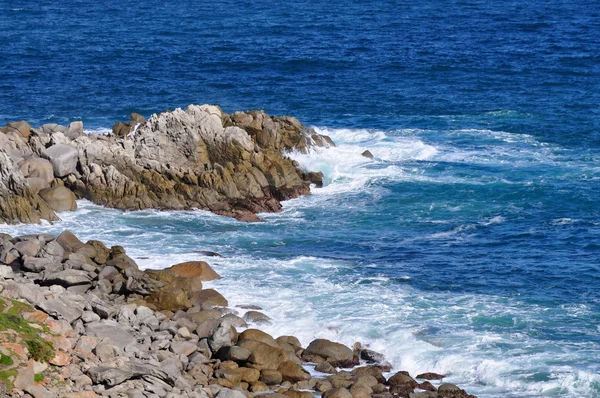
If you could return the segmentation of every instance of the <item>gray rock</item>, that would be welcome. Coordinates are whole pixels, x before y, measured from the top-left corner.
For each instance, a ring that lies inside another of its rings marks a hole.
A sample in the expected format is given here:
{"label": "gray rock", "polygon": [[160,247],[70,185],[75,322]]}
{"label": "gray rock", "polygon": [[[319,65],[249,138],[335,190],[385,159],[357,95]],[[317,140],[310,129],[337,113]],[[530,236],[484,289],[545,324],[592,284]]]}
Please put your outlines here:
{"label": "gray rock", "polygon": [[112,282],[114,280],[115,276],[119,274],[119,272],[115,267],[111,266],[106,266],[99,272],[98,277],[100,279],[106,279]]}
{"label": "gray rock", "polygon": [[13,271],[11,267],[7,265],[0,265],[0,278],[9,279],[14,279],[15,276]]}
{"label": "gray rock", "polygon": [[172,342],[170,347],[171,351],[177,354],[185,356],[188,356],[197,351],[198,348],[197,345],[191,342],[187,341],[181,341],[177,342]]}
{"label": "gray rock", "polygon": [[69,269],[54,273],[46,273],[43,279],[44,284],[56,284],[67,287],[69,286],[78,285],[90,284],[92,279],[88,273],[88,272],[81,270]]}
{"label": "gray rock", "polygon": [[271,318],[264,314],[258,311],[248,311],[244,314],[243,318],[246,322],[250,322],[256,324],[271,324]]}
{"label": "gray rock", "polygon": [[2,253],[0,257],[0,262],[4,263],[5,264],[11,264],[21,257],[20,253],[15,249],[13,248],[9,248],[11,249],[5,249]]}
{"label": "gray rock", "polygon": [[160,362],[160,368],[162,369],[169,374],[170,374],[172,378],[176,379],[181,375],[182,363],[178,359],[170,357]]}
{"label": "gray rock", "polygon": [[69,189],[63,186],[57,186],[41,190],[38,194],[47,204],[50,208],[56,212],[73,211],[77,209],[76,197],[73,192]]}
{"label": "gray rock", "polygon": [[41,131],[45,134],[51,135],[55,133],[64,133],[67,129],[67,127],[59,124],[53,123],[48,123],[41,126]]}
{"label": "gray rock", "polygon": [[50,184],[48,183],[44,180],[40,178],[36,177],[27,177],[25,179],[28,185],[33,193],[37,194],[41,191],[50,188]]}
{"label": "gray rock", "polygon": [[105,338],[105,339],[98,343],[94,348],[94,352],[95,354],[101,362],[107,362],[116,356],[116,351],[109,338]]}
{"label": "gray rock", "polygon": [[86,325],[86,334],[98,338],[108,338],[111,340],[112,344],[122,349],[130,345],[136,344],[137,340],[130,332],[129,330],[116,322],[111,320],[105,320],[98,322],[93,322]]}
{"label": "gray rock", "polygon": [[58,299],[51,299],[47,300],[44,300],[36,304],[38,307],[47,313],[55,317],[66,320],[68,323],[72,323],[74,321],[78,319],[82,316],[83,312],[82,310],[75,306],[68,306],[62,301]]}
{"label": "gray rock", "polygon": [[67,126],[66,131],[64,131],[64,135],[68,138],[72,140],[75,139],[80,136],[83,135],[83,123],[80,121],[74,121]]}
{"label": "gray rock", "polygon": [[94,367],[88,370],[88,374],[95,384],[104,384],[110,387],[120,384],[132,378],[139,378],[145,376],[153,376],[172,385],[176,382],[168,373],[156,366],[134,362],[129,362],[117,368],[105,366]]}
{"label": "gray rock", "polygon": [[57,272],[61,270],[61,263],[51,258],[38,258],[25,256],[23,260],[22,268],[28,271],[38,273],[47,270],[51,272]]}
{"label": "gray rock", "polygon": [[39,178],[48,184],[52,182],[54,178],[53,166],[47,159],[37,158],[28,158],[23,161],[19,164],[20,170],[26,178]]}
{"label": "gray rock", "polygon": [[84,312],[81,318],[83,322],[87,323],[96,322],[100,321],[100,316],[95,313],[91,311],[84,311]]}
{"label": "gray rock", "polygon": [[235,329],[228,320],[223,320],[208,339],[208,343],[213,353],[217,353],[222,347],[228,346],[232,346],[234,343],[233,339],[237,338],[237,333]]}
{"label": "gray rock", "polygon": [[51,241],[44,246],[39,253],[39,257],[52,260],[54,262],[62,262],[64,258],[65,252],[63,247],[59,243],[55,241]]}
{"label": "gray rock", "polygon": [[76,172],[76,170],[78,159],[78,153],[77,149],[69,145],[63,144],[59,144],[51,146],[42,153],[42,157],[43,157],[49,160],[53,167],[55,177],[59,177],[60,178]]}
{"label": "gray rock", "polygon": [[239,391],[226,388],[222,388],[216,395],[215,398],[246,398],[245,394]]}
{"label": "gray rock", "polygon": [[41,242],[37,239],[28,240],[17,242],[13,247],[18,251],[24,256],[26,255],[28,256],[35,257],[38,253],[41,247]]}
{"label": "gray rock", "polygon": [[219,351],[219,359],[223,360],[240,361],[245,361],[248,359],[252,352],[248,349],[242,347],[236,346],[230,346],[224,347]]}

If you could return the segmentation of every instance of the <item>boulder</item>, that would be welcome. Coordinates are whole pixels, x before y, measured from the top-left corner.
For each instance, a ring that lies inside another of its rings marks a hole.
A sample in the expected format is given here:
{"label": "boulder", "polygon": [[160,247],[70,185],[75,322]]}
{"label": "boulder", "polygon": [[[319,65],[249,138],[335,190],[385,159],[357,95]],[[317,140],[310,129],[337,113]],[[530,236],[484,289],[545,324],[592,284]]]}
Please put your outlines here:
{"label": "boulder", "polygon": [[72,252],[76,252],[84,246],[84,245],[73,233],[68,230],[64,230],[56,239],[56,242],[60,244],[64,249],[65,251]]}
{"label": "boulder", "polygon": [[193,306],[202,307],[228,307],[228,302],[220,293],[213,289],[206,289],[201,291],[194,293],[192,297],[191,302]]}
{"label": "boulder", "polygon": [[291,361],[283,361],[279,366],[277,370],[281,373],[283,381],[288,381],[292,383],[309,380],[311,379],[310,373],[306,371],[303,367]]}
{"label": "boulder", "polygon": [[224,346],[219,350],[218,355],[219,359],[225,361],[229,360],[238,362],[245,361],[248,359],[252,352],[245,348],[237,346]]}
{"label": "boulder", "polygon": [[90,284],[93,278],[85,271],[81,270],[70,269],[51,273],[45,273],[43,280],[43,284],[48,285],[57,284],[66,287],[77,285],[81,285]]}
{"label": "boulder", "polygon": [[343,388],[334,388],[324,392],[322,395],[323,398],[352,398],[351,394],[347,389]]}
{"label": "boulder", "polygon": [[429,372],[425,372],[427,373],[423,373],[416,376],[417,379],[434,380],[440,380],[446,377],[445,375]]}
{"label": "boulder", "polygon": [[[283,350],[277,347],[273,347],[261,342],[253,340],[241,340],[236,344],[251,351],[248,361],[255,368],[260,370],[267,369],[276,370],[285,359]],[[264,380],[261,380],[267,384]]]}
{"label": "boulder", "polygon": [[72,140],[78,138],[78,137],[83,135],[83,123],[80,121],[74,121],[69,124],[64,132],[64,135],[68,138]]}
{"label": "boulder", "polygon": [[54,176],[60,178],[75,173],[78,161],[78,150],[70,145],[62,144],[57,144],[48,148],[42,153],[42,157],[49,160],[53,167],[54,172]]}
{"label": "boulder", "polygon": [[353,362],[353,351],[349,348],[341,344],[324,339],[317,339],[310,343],[303,353],[303,356],[308,355],[316,355],[321,357],[336,366],[346,367],[347,366],[352,366]]}
{"label": "boulder", "polygon": [[243,318],[246,322],[250,322],[256,324],[271,324],[271,318],[264,314],[258,311],[248,311],[244,314]]}
{"label": "boulder", "polygon": [[[5,223],[13,224],[16,223],[38,223],[43,219],[50,221],[58,220],[58,218],[52,209],[37,195],[31,189],[17,166],[15,162],[9,154],[12,150],[4,148],[0,144],[0,224]],[[0,138],[5,137],[1,133]]]}
{"label": "boulder", "polygon": [[267,385],[277,385],[281,384],[283,380],[280,372],[276,370],[268,369],[264,369],[260,370],[260,381]]}
{"label": "boulder", "polygon": [[167,270],[176,276],[180,277],[193,278],[198,278],[203,281],[211,281],[220,278],[220,275],[213,270],[207,262],[201,261],[191,261],[174,265],[166,269]]}
{"label": "boulder", "polygon": [[373,155],[369,150],[365,150],[361,155],[367,158],[372,159],[373,159],[374,156]]}
{"label": "boulder", "polygon": [[37,239],[36,238],[25,240],[15,243],[14,247],[21,255],[25,256],[36,257],[41,248],[41,242]]}
{"label": "boulder", "polygon": [[77,209],[77,205],[75,196],[72,191],[67,188],[63,186],[56,186],[56,187],[44,189],[39,192],[40,197],[47,203],[50,208],[56,212],[72,211]]}
{"label": "boulder", "polygon": [[29,177],[25,178],[27,184],[32,192],[32,193],[37,194],[42,190],[50,188],[50,184],[43,179],[42,178],[34,177]]}
{"label": "boulder", "polygon": [[394,386],[406,384],[411,386],[413,389],[417,387],[419,385],[418,384],[414,379],[404,372],[399,372],[394,375],[388,379],[388,383],[390,386]]}
{"label": "boulder", "polygon": [[470,395],[465,391],[461,389],[457,386],[453,384],[449,383],[444,383],[438,387],[438,392],[437,390],[438,395],[441,395],[446,398],[470,398],[474,396]]}
{"label": "boulder", "polygon": [[33,158],[28,158],[19,163],[19,169],[25,178],[39,178],[43,180],[47,183],[51,183],[54,179],[54,170],[52,165],[47,159],[32,157]]}
{"label": "boulder", "polygon": [[54,123],[48,123],[41,126],[41,131],[45,134],[51,135],[57,133],[64,133],[68,130],[66,126]]}
{"label": "boulder", "polygon": [[110,387],[120,384],[130,379],[144,377],[152,376],[173,385],[175,382],[169,374],[157,366],[130,361],[121,366],[117,367],[101,366],[93,367],[88,370],[88,376],[92,379],[95,384],[104,384]]}
{"label": "boulder", "polygon": [[242,340],[248,340],[246,339],[252,340],[259,341],[266,344],[276,348],[280,348],[279,344],[273,337],[266,333],[260,330],[256,329],[247,329],[240,334],[239,339]]}
{"label": "boulder", "polygon": [[237,341],[238,335],[236,329],[231,324],[231,323],[225,320],[220,322],[219,326],[215,329],[211,335],[208,340],[209,346],[213,353],[217,353],[222,347],[231,346]]}
{"label": "boulder", "polygon": [[83,311],[75,306],[66,304],[62,300],[56,299],[49,299],[47,300],[43,300],[36,305],[45,312],[57,318],[66,320],[69,324],[81,317],[83,313]]}
{"label": "boulder", "polygon": [[246,398],[245,394],[239,391],[226,388],[222,388],[215,396],[215,398]]}
{"label": "boulder", "polygon": [[26,140],[29,139],[31,128],[30,124],[24,121],[18,121],[16,122],[11,122],[6,125],[0,129],[0,132],[7,134],[13,132],[17,133]]}

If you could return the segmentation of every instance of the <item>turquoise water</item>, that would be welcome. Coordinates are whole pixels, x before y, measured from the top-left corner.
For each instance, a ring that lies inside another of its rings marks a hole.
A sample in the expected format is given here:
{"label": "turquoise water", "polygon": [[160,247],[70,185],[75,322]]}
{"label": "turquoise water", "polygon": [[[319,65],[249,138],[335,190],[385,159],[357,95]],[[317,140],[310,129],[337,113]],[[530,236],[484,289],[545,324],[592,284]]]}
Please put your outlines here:
{"label": "turquoise water", "polygon": [[[600,397],[600,211],[597,198],[600,191],[600,8],[596,3],[452,1],[410,3],[401,1],[359,2],[233,3],[192,7],[187,4],[69,3],[0,2],[0,123],[23,118],[38,124],[83,119],[88,130],[102,132],[134,110],[145,114],[191,103],[219,103],[227,110],[259,108],[275,114],[291,114],[331,136],[339,146],[305,155],[291,154],[304,168],[324,171],[327,185],[309,196],[286,202],[282,213],[264,215],[265,224],[245,224],[203,212],[120,212],[80,202],[80,209],[53,226],[0,226],[0,231],[16,234],[68,228],[83,238],[124,245],[143,267],[160,267],[199,257],[198,250],[219,251],[225,258],[207,258],[225,278],[213,284],[235,304],[251,302],[261,305],[274,320],[272,334],[295,333],[305,343],[320,336],[351,344],[358,340],[386,353],[397,370],[447,372],[449,379],[481,397]],[[371,161],[359,155],[367,148],[376,156]]]}

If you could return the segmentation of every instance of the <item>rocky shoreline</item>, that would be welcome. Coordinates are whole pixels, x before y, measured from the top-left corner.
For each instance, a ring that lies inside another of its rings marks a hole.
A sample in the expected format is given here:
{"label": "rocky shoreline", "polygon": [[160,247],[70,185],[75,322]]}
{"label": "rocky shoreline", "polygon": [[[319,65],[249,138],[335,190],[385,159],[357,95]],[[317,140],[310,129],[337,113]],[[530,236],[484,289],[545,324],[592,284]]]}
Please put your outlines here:
{"label": "rocky shoreline", "polygon": [[270,320],[254,304],[230,308],[226,298],[214,290],[204,288],[203,283],[220,277],[207,262],[196,261],[177,264],[163,270],[141,270],[120,246],[107,247],[100,241],[82,242],[68,230],[57,236],[46,234],[15,237],[0,235],[0,380],[11,397],[170,397],[241,398],[263,395],[275,398],[310,398],[318,394],[328,398],[396,397],[417,398],[454,398],[473,397],[455,385],[439,382],[445,376],[432,373],[410,376],[407,372],[392,370],[383,355],[364,348],[357,342],[352,349],[336,342],[317,339],[304,348],[295,336],[271,336],[259,329],[261,324]]}
{"label": "rocky shoreline", "polygon": [[0,223],[38,223],[42,220],[58,220],[56,213],[76,209],[76,199],[86,198],[96,204],[125,210],[154,209],[175,210],[202,209],[245,221],[261,221],[256,213],[280,211],[282,201],[310,193],[310,184],[322,185],[323,174],[303,171],[286,154],[292,151],[306,152],[313,147],[334,146],[329,137],[318,134],[291,116],[273,117],[261,111],[236,112],[230,115],[213,105],[191,105],[186,108],[154,114],[147,121],[142,115],[132,114],[129,123],[115,123],[111,134],[84,134],[82,122],[73,122],[67,126],[47,124],[34,128],[24,121],[9,123],[0,130]]}

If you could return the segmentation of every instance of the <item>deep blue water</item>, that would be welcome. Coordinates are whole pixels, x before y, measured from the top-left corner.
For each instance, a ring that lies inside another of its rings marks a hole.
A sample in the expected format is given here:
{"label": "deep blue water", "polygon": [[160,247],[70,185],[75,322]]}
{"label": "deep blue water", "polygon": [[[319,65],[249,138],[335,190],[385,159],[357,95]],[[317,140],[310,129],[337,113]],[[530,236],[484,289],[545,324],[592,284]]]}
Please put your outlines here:
{"label": "deep blue water", "polygon": [[[54,231],[69,227],[80,235],[126,245],[144,266],[162,266],[195,256],[194,249],[218,250],[228,256],[216,264],[225,278],[216,285],[227,292],[232,302],[258,301],[276,321],[272,332],[295,333],[309,341],[317,335],[352,343],[357,338],[387,352],[395,366],[412,372],[437,370],[481,397],[565,396],[600,397],[600,105],[600,3],[556,1],[331,1],[325,2],[224,2],[191,4],[187,2],[0,2],[0,124],[22,118],[34,124],[83,120],[86,129],[103,130],[135,111],[144,115],[193,103],[218,103],[226,111],[259,108],[276,115],[289,114],[332,135],[339,148],[295,157],[304,167],[324,171],[328,185],[311,196],[288,202],[282,214],[265,216],[266,223],[249,225],[201,213],[122,213],[82,203],[80,211],[64,216],[65,222],[43,228]],[[14,234],[39,227],[0,227]],[[372,161],[359,156],[367,148],[376,156]],[[302,303],[301,315],[290,303]]]}

